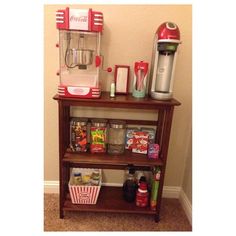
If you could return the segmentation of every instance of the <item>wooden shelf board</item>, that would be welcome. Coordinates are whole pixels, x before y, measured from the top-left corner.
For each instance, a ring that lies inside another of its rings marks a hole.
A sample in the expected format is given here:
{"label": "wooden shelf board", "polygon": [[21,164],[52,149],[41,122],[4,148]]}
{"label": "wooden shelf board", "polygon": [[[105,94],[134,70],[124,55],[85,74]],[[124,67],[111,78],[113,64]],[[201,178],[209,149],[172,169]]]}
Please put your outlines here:
{"label": "wooden shelf board", "polygon": [[154,159],[148,159],[147,155],[143,154],[133,153],[129,150],[125,150],[125,153],[121,155],[110,155],[106,153],[102,153],[92,154],[88,152],[89,153],[78,153],[68,152],[64,155],[63,162],[75,163],[80,164],[103,165],[122,166],[126,166],[130,165],[139,166],[149,167],[156,166],[162,166],[163,162],[160,158],[156,160]]}
{"label": "wooden shelf board", "polygon": [[144,208],[140,207],[136,207],[135,202],[130,203],[126,202],[123,198],[123,192],[121,187],[112,187],[102,186],[98,197],[97,203],[93,205],[85,204],[72,204],[70,197],[70,195],[68,194],[65,202],[63,208],[63,210],[68,211],[83,211],[102,212],[106,212],[127,213],[133,213],[146,214],[150,214],[155,215],[157,211],[150,210],[149,206]]}
{"label": "wooden shelf board", "polygon": [[164,107],[169,106],[177,106],[181,105],[181,103],[175,99],[173,98],[169,100],[161,101],[163,100],[155,100],[148,96],[144,98],[135,98],[131,95],[133,94],[122,95],[118,95],[114,98],[110,98],[110,93],[108,92],[102,92],[101,97],[99,98],[87,99],[89,98],[82,98],[64,97],[57,95],[54,96],[53,99],[65,102],[63,103],[67,105],[84,106],[99,107],[103,107],[122,108],[120,107],[131,109],[129,108],[146,109],[155,109]]}

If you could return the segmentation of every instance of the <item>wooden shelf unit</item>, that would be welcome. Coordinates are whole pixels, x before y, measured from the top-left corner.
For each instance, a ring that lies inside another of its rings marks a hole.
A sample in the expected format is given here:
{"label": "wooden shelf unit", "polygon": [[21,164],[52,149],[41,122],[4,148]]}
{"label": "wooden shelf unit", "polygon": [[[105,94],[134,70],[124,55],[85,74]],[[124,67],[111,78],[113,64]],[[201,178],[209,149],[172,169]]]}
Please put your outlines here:
{"label": "wooden shelf unit", "polygon": [[[58,101],[59,127],[59,167],[60,189],[60,218],[64,218],[64,211],[84,211],[107,212],[117,212],[151,214],[155,216],[155,221],[159,221],[160,217],[161,199],[163,187],[168,149],[174,107],[181,105],[178,101],[174,99],[163,101],[154,100],[149,97],[140,99],[134,98],[131,94],[127,95],[118,95],[111,99],[108,92],[103,92],[101,98],[95,99],[67,98],[56,95],[53,98]],[[127,124],[140,125],[152,125],[156,126],[156,141],[160,146],[159,160],[149,160],[146,155],[133,153],[129,151],[125,151],[124,155],[119,155],[115,156],[107,154],[73,153],[68,150],[69,143],[70,109],[72,106],[87,107],[100,107],[114,109],[124,108],[129,109],[140,109],[140,117],[136,120],[125,119]],[[71,167],[80,167],[110,169],[125,169],[132,166],[136,169],[150,170],[157,165],[161,168],[161,174],[158,193],[158,203],[155,211],[151,211],[149,207],[143,208],[136,207],[134,203],[128,203],[123,200],[122,193],[122,188],[116,187],[108,187],[102,186],[100,192],[96,205],[76,205],[71,203],[68,191],[69,172]],[[142,110],[146,109],[158,113],[158,120],[142,120]]]}

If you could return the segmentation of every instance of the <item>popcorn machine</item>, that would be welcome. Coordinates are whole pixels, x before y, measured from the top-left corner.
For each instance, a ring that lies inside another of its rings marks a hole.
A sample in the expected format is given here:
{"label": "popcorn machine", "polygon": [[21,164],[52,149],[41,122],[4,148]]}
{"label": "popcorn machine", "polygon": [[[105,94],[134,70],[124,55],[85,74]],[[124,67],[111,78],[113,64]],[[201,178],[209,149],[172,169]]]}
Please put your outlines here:
{"label": "popcorn machine", "polygon": [[100,52],[101,39],[101,35],[103,28],[103,13],[94,11],[91,9],[74,9],[66,8],[66,9],[56,11],[56,25],[59,32],[59,44],[56,45],[59,47],[60,65],[60,69],[58,73],[60,77],[60,83],[58,87],[58,96],[86,98],[98,98],[101,94],[101,90],[99,78],[99,74],[102,63],[102,60]]}
{"label": "popcorn machine", "polygon": [[151,81],[149,89],[149,93],[153,99],[166,100],[171,99],[173,94],[172,87],[173,89],[174,74],[177,55],[177,49],[179,44],[181,43],[180,38],[180,33],[179,29],[177,25],[171,22],[165,22],[159,26],[155,35],[154,42],[153,50],[151,71],[150,75]]}

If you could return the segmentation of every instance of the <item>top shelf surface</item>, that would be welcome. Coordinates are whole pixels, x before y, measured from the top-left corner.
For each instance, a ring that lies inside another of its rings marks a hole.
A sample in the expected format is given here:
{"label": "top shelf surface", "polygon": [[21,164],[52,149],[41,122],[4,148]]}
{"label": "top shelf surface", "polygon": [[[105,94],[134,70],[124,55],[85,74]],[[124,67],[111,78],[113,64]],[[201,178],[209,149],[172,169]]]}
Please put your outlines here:
{"label": "top shelf surface", "polygon": [[156,109],[165,107],[178,106],[182,104],[174,98],[169,100],[163,101],[159,100],[155,100],[149,97],[141,98],[135,98],[131,95],[133,94],[123,95],[116,95],[116,97],[115,98],[111,98],[109,92],[102,92],[101,97],[99,98],[94,98],[90,99],[86,98],[74,98],[62,97],[58,95],[54,95],[53,99],[60,101],[62,101],[64,105],[77,106],[81,106],[102,107],[124,108],[154,109]]}

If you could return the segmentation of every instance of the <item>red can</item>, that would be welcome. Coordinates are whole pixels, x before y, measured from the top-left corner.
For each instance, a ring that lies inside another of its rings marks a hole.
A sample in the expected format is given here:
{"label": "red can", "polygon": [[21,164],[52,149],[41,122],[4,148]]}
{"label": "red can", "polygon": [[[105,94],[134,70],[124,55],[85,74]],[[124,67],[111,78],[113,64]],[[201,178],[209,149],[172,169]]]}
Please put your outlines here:
{"label": "red can", "polygon": [[145,182],[141,182],[139,185],[139,187],[136,193],[136,206],[141,207],[146,207],[148,204],[149,194],[147,188],[147,183]]}

